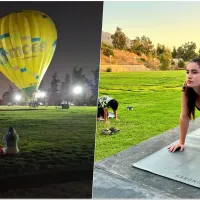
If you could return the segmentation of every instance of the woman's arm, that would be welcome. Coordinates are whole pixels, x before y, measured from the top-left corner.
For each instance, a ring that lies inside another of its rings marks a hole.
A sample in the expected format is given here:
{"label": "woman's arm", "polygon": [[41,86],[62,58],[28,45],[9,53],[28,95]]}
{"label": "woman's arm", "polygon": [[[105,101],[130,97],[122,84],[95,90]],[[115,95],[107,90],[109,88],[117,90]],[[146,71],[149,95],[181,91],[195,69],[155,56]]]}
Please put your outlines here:
{"label": "woman's arm", "polygon": [[180,151],[183,151],[185,142],[185,140],[187,133],[189,125],[189,122],[190,120],[188,116],[188,111],[189,113],[187,106],[187,97],[185,96],[185,92],[182,92],[181,103],[181,108],[180,121],[179,119],[180,124],[179,141],[178,143],[173,145],[168,148],[169,150],[169,151],[173,152],[176,151],[177,148],[180,148]]}
{"label": "woman's arm", "polygon": [[188,114],[189,112],[187,106],[187,99],[184,92],[182,94],[181,107],[180,122],[180,135],[179,142],[183,144],[185,143],[185,140],[189,125],[189,121],[190,121]]}

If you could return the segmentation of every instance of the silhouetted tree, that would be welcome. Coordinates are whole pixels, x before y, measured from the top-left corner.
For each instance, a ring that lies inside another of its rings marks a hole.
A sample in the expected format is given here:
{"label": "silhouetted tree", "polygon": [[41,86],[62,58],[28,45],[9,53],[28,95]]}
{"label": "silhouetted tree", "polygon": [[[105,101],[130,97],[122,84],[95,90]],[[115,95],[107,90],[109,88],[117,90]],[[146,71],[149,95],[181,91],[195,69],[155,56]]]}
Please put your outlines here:
{"label": "silhouetted tree", "polygon": [[83,74],[83,72],[82,68],[77,69],[76,65],[73,69],[72,74],[71,82],[73,86],[79,84],[84,84],[85,82],[85,74]]}
{"label": "silhouetted tree", "polygon": [[90,98],[90,104],[94,105],[95,106],[97,102],[98,94],[98,90],[99,74],[99,68],[95,68],[97,69],[92,71],[94,78],[94,80],[88,80],[86,77],[86,82],[91,90],[92,92],[92,96]]}
{"label": "silhouetted tree", "polygon": [[70,75],[67,73],[65,77],[64,82],[62,82],[61,89],[61,98],[62,100],[71,101],[70,88],[71,81],[70,79]]}
{"label": "silhouetted tree", "polygon": [[51,88],[49,90],[49,103],[53,105],[57,104],[59,100],[59,95],[58,91],[59,93],[59,87],[58,89],[60,81],[57,77],[57,72],[55,72],[52,77],[51,86]]}

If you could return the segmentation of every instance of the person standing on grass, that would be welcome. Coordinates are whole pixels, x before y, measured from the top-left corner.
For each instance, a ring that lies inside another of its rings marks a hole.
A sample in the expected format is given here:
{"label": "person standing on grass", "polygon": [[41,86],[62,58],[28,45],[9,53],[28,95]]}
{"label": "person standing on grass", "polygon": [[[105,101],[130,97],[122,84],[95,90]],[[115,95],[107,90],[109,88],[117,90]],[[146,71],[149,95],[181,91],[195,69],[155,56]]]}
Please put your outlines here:
{"label": "person standing on grass", "polygon": [[200,112],[200,58],[196,58],[189,62],[186,68],[186,80],[183,87],[182,92],[181,106],[180,123],[180,128],[179,139],[178,143],[174,144],[167,149],[171,152],[175,152],[179,147],[182,152],[184,149],[185,140],[189,125],[189,122],[192,118],[194,121],[195,117],[195,106]]}
{"label": "person standing on grass", "polygon": [[0,148],[0,153],[3,154],[15,154],[19,153],[18,145],[19,137],[16,132],[14,128],[13,127],[9,127],[8,132],[3,136],[3,140],[4,146],[3,148]]}
{"label": "person standing on grass", "polygon": [[114,99],[111,97],[107,96],[103,96],[98,99],[98,108],[97,117],[97,121],[100,121],[100,117],[102,117],[104,119],[104,123],[108,123],[108,109],[111,108],[112,108],[112,111],[113,109],[115,119],[118,120],[117,113],[118,106],[118,102]]}

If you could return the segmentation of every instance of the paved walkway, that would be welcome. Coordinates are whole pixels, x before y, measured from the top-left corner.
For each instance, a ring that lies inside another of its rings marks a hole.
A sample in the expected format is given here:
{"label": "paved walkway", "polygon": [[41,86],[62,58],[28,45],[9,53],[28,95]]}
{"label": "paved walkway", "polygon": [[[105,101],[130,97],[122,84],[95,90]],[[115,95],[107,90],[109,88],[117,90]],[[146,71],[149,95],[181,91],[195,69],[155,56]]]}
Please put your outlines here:
{"label": "paved walkway", "polygon": [[[179,127],[177,127],[171,130],[170,130],[143,142],[130,148],[105,159],[95,163],[94,167],[93,188],[93,198],[173,198],[200,198],[200,190],[197,188],[163,177],[132,167],[132,164],[163,148],[173,142],[179,139]],[[197,118],[195,121],[190,123],[189,133],[199,128],[200,128],[200,118]]]}

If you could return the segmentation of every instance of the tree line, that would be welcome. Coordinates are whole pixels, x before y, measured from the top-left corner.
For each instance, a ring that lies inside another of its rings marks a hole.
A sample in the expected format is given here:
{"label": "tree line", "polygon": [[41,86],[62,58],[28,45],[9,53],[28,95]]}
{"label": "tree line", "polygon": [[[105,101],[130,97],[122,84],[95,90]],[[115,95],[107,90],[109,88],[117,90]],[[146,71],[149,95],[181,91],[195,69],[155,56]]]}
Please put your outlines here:
{"label": "tree line", "polygon": [[[51,105],[57,105],[61,104],[62,101],[66,101],[75,103],[77,105],[83,105],[85,104],[90,105],[94,105],[95,106],[97,101],[98,87],[99,70],[97,67],[96,69],[92,71],[93,76],[93,80],[89,80],[83,72],[82,68],[77,69],[77,67],[74,67],[72,71],[71,75],[68,73],[66,73],[64,80],[65,81],[61,81],[58,76],[58,75],[56,71],[52,76],[52,81],[51,81],[49,89],[46,89],[43,80],[41,83],[39,87],[40,92],[41,91],[46,91],[47,94],[45,100],[46,104]],[[16,92],[21,93],[19,89],[15,89],[11,86],[10,85],[8,91],[5,92],[2,97],[3,101],[3,104],[11,103],[15,103],[14,96]],[[80,94],[75,96],[73,89],[76,85],[82,86],[83,90]],[[86,95],[86,90],[90,90],[91,94],[88,99]]]}
{"label": "tree line", "polygon": [[187,62],[196,57],[200,57],[200,48],[197,52],[197,47],[195,43],[190,41],[178,47],[173,46],[173,50],[171,51],[166,45],[158,43],[155,47],[150,38],[144,35],[141,37],[136,36],[133,40],[130,41],[130,45],[127,44],[128,39],[126,35],[123,33],[121,28],[117,27],[115,33],[111,35],[112,42],[113,46],[109,45],[104,42],[102,42],[102,46],[103,54],[107,56],[114,55],[113,49],[129,51],[134,53],[140,56],[144,55],[148,57],[148,60],[152,60],[155,58],[159,60],[160,61],[159,68],[159,69],[164,70],[168,70],[171,65],[175,65],[173,59],[177,59],[178,61],[178,66],[179,68],[183,68],[185,66],[185,62]]}

